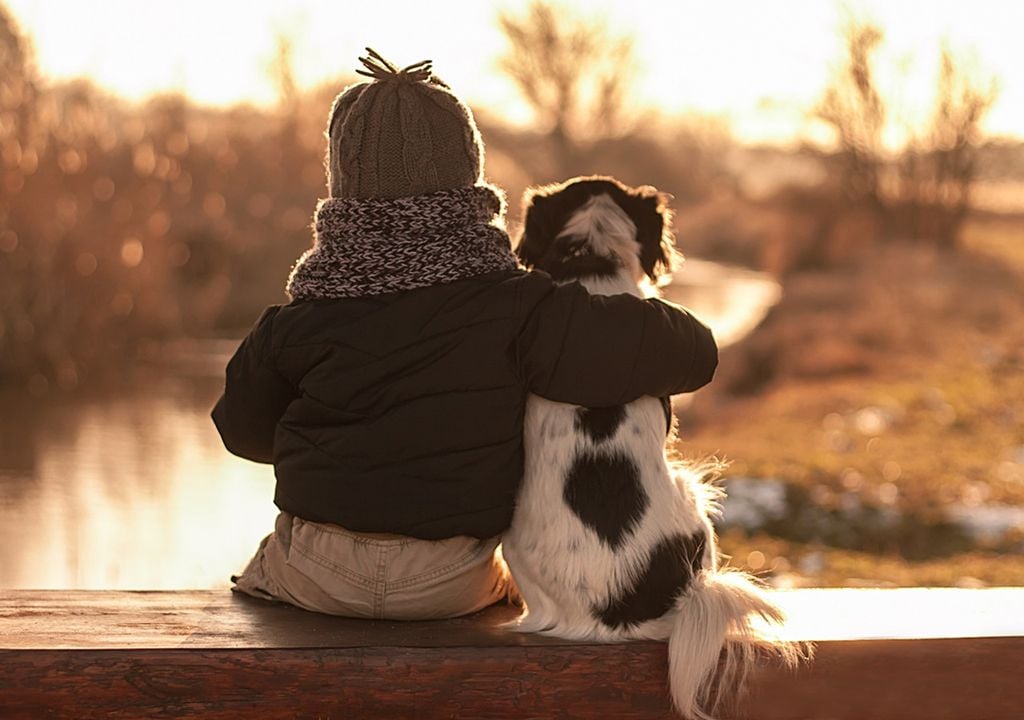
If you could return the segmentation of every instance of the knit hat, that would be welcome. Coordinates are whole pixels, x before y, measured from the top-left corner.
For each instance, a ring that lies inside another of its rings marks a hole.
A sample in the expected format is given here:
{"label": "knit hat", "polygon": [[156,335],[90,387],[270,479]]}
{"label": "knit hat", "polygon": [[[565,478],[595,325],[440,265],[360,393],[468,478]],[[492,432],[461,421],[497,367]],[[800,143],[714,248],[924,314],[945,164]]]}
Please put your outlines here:
{"label": "knit hat", "polygon": [[399,69],[368,47],[368,57],[359,58],[364,68],[356,72],[374,80],[347,87],[334,101],[328,125],[327,171],[330,197],[359,198],[398,198],[475,185],[482,182],[484,148],[471,112],[432,71],[432,61],[427,60]]}

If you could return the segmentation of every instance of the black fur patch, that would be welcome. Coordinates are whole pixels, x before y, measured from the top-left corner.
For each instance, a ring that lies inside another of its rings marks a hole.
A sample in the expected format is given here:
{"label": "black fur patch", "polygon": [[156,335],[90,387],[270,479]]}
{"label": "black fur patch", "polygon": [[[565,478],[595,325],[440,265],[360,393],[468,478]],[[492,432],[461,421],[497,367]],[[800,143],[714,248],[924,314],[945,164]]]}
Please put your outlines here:
{"label": "black fur patch", "polygon": [[666,434],[671,433],[673,415],[673,411],[670,397],[662,397],[660,399],[666,418]]}
{"label": "black fur patch", "polygon": [[625,417],[625,406],[612,406],[595,408],[577,407],[575,423],[577,431],[582,431],[596,443],[606,440],[613,436]]}
{"label": "black fur patch", "polygon": [[564,499],[570,509],[612,549],[617,548],[639,523],[649,503],[649,499],[640,482],[639,469],[631,459],[620,453],[587,453],[576,458],[566,478],[563,494]]}
{"label": "black fur patch", "polygon": [[687,589],[695,576],[702,568],[706,537],[704,530],[699,530],[693,536],[676,535],[663,539],[652,551],[643,572],[632,587],[625,590],[621,596],[610,598],[605,605],[593,609],[593,615],[608,627],[618,629],[636,626],[647,621],[662,617],[674,607],[676,601]]}
{"label": "black fur patch", "polygon": [[598,277],[614,277],[618,272],[621,265],[613,258],[587,253],[579,255],[550,257],[544,269],[557,282],[567,281]]}

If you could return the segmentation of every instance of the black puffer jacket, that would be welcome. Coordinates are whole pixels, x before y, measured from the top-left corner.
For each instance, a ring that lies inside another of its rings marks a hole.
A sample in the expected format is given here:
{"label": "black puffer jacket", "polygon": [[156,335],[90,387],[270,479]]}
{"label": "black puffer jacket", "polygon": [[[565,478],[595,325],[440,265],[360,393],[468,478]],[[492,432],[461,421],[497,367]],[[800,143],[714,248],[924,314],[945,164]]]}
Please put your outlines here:
{"label": "black puffer jacket", "polygon": [[643,395],[662,396],[692,391],[711,381],[718,354],[710,331],[682,309],[656,300],[645,301],[629,296],[592,297],[578,284],[556,285],[545,273],[513,270],[427,288],[369,298],[309,300],[268,308],[228,364],[225,391],[212,413],[227,449],[245,458],[274,464],[277,478],[275,501],[280,508],[308,520],[338,524],[354,531],[395,533],[428,539],[465,535],[488,538],[508,527],[523,467],[522,427],[527,393],[591,407],[625,403]]}

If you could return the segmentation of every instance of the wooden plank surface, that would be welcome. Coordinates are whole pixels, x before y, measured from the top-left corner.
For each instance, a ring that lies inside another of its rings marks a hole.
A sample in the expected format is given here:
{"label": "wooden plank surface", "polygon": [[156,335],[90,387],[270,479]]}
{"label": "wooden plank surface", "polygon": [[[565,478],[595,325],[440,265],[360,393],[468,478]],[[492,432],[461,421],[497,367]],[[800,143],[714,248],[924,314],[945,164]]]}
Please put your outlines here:
{"label": "wooden plank surface", "polygon": [[499,626],[515,617],[516,611],[508,606],[496,606],[474,616],[439,622],[398,622],[346,619],[309,612],[284,604],[266,602],[224,591],[170,592],[45,591],[41,592],[15,591],[0,594],[0,649],[93,649],[240,648],[262,649],[285,648],[421,647],[561,644],[560,640],[505,631]]}
{"label": "wooden plank surface", "polygon": [[[388,646],[437,647],[463,645],[553,645],[566,643],[556,639],[506,632],[498,626],[515,614],[509,607],[495,607],[476,617],[439,623],[370,622],[329,617],[222,591],[144,592],[104,591],[0,591],[0,648],[201,648],[372,647]],[[773,595],[790,617],[787,635],[793,639],[826,640],[1024,636],[1024,587],[977,590],[915,588],[886,590],[828,589],[777,591]]]}
{"label": "wooden plank surface", "polygon": [[[0,591],[0,719],[63,717],[330,718],[594,718],[629,719],[673,717],[667,700],[665,644],[656,642],[601,645],[510,633],[499,627],[514,611],[502,606],[470,618],[430,623],[368,622],[329,617],[233,595],[226,591],[152,592]],[[792,636],[819,640],[815,662],[794,673],[771,667],[758,669],[749,695],[734,717],[761,720],[1016,720],[1024,717],[1024,589],[997,590],[803,590],[775,595],[794,617]],[[833,640],[828,637],[886,636],[930,638]]]}

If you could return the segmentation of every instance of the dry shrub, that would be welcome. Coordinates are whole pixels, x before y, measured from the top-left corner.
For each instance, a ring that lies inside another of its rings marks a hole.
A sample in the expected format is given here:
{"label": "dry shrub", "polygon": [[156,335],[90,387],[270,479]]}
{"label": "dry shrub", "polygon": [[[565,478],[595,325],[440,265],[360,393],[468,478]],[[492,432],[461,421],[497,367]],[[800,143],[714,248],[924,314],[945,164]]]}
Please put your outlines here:
{"label": "dry shrub", "polygon": [[681,210],[676,219],[676,230],[689,252],[709,259],[755,267],[783,279],[797,273],[846,266],[868,261],[883,238],[884,224],[876,211],[863,205],[847,205],[836,195],[821,191],[789,187],[763,201],[751,201],[732,195],[715,197],[708,202]]}
{"label": "dry shrub", "polygon": [[29,45],[0,4],[0,383],[32,378],[33,388],[74,387],[93,370],[120,368],[133,360],[143,341],[245,328],[264,305],[284,299],[283,284],[292,261],[309,243],[309,221],[315,199],[323,193],[323,125],[333,90],[298,94],[282,79],[282,105],[271,111],[245,107],[215,109],[196,106],[180,95],[164,95],[136,105],[111,97],[86,81],[49,84],[37,76]]}

